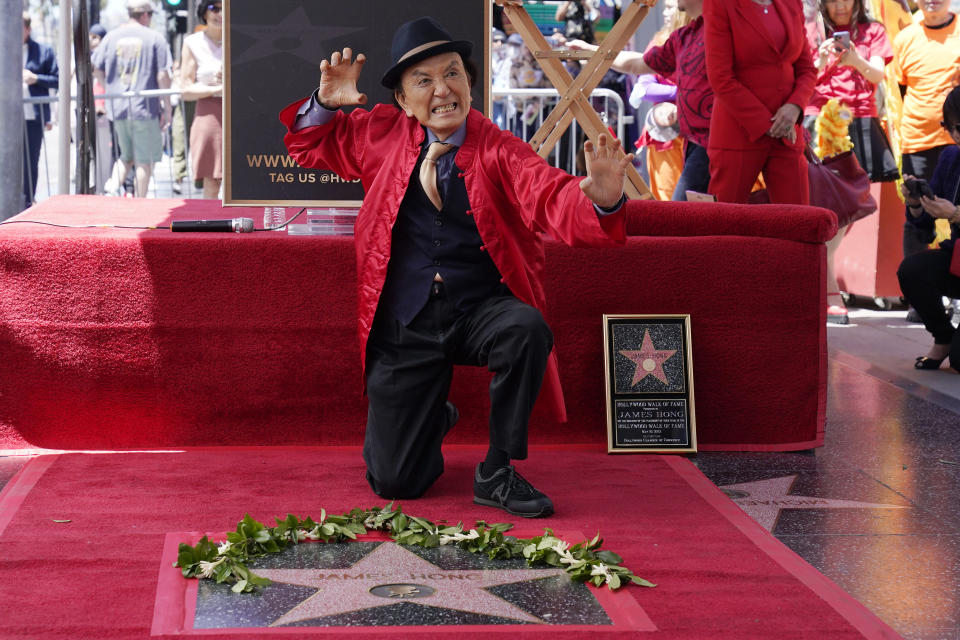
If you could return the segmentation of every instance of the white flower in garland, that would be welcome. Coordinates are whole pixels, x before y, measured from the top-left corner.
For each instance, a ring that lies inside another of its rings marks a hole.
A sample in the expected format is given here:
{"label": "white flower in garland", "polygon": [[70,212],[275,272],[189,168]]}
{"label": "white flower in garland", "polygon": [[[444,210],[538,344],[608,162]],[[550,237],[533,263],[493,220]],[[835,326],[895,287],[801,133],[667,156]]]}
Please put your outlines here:
{"label": "white flower in garland", "polygon": [[604,577],[605,581],[610,582],[612,579],[612,575],[609,570],[606,564],[600,562],[592,568],[591,572],[591,576],[597,576],[599,575]]}
{"label": "white flower in garland", "polygon": [[316,541],[321,539],[320,529],[320,525],[317,525],[315,528],[308,532],[302,530],[298,531],[298,539],[300,540],[307,539]]}
{"label": "white flower in garland", "polygon": [[557,540],[557,542],[550,548],[558,554],[559,560],[562,564],[571,565],[572,568],[585,564],[585,561],[577,559],[569,550],[568,551],[570,544],[561,540]]}
{"label": "white flower in garland", "polygon": [[233,544],[229,541],[225,541],[218,546],[218,555],[224,555],[228,550],[232,548]]}
{"label": "white flower in garland", "polygon": [[225,558],[222,557],[214,562],[202,561],[199,563],[200,575],[205,578],[210,578],[212,577],[217,566],[224,562]]}
{"label": "white flower in garland", "polygon": [[479,533],[476,529],[472,529],[467,533],[445,534],[441,535],[439,541],[441,545],[444,545],[457,542],[476,539],[480,537]]}

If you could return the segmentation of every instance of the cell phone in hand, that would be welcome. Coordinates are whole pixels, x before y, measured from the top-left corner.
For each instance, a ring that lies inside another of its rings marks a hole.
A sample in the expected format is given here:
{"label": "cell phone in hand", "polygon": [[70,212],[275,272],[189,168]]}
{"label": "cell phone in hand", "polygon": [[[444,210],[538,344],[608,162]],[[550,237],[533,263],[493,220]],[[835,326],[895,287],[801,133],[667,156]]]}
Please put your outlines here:
{"label": "cell phone in hand", "polygon": [[904,183],[911,198],[919,199],[922,195],[932,199],[936,197],[926,180],[922,179],[911,178],[905,181]]}
{"label": "cell phone in hand", "polygon": [[844,49],[849,48],[851,44],[850,35],[849,31],[835,31],[833,34],[834,41],[841,44]]}

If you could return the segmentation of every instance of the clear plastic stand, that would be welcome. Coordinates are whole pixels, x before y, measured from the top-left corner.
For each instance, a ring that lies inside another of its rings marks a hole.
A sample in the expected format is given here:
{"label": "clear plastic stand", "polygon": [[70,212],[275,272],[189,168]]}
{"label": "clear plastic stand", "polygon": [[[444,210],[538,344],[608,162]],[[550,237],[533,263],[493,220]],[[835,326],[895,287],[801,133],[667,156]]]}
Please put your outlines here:
{"label": "clear plastic stand", "polygon": [[358,211],[358,208],[318,208],[306,210],[304,223],[287,225],[288,235],[352,235],[354,231],[354,225]]}

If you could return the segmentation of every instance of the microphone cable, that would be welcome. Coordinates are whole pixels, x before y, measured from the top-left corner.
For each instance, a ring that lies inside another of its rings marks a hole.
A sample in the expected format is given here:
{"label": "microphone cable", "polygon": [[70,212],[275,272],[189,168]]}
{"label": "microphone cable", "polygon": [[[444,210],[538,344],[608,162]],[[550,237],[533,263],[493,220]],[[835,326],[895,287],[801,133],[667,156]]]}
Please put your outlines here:
{"label": "microphone cable", "polygon": [[305,211],[307,207],[303,207],[299,211],[291,217],[283,222],[282,224],[275,227],[265,228],[260,229],[254,228],[253,231],[274,231],[284,229]]}
{"label": "microphone cable", "polygon": [[[134,226],[107,224],[73,225],[67,224],[33,220],[7,220],[0,221],[0,225],[17,224],[33,224],[49,226],[61,228],[80,229],[101,228],[139,230],[170,230],[171,226],[167,225],[163,226]],[[276,227],[269,228],[254,228],[253,231],[273,231],[285,228],[306,210],[305,206],[299,211],[280,225]]]}
{"label": "microphone cable", "polygon": [[33,224],[57,227],[62,228],[80,229],[93,228],[105,228],[126,229],[143,230],[170,229],[170,226],[130,226],[106,224],[74,225],[33,220],[7,220],[0,221],[0,225],[17,224]]}

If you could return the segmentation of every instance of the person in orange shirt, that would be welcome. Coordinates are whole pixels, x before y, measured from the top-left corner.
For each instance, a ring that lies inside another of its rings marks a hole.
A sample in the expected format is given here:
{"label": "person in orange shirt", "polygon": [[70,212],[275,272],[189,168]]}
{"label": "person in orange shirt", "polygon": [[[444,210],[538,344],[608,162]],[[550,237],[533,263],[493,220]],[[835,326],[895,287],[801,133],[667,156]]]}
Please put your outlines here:
{"label": "person in orange shirt", "polygon": [[[947,0],[922,0],[919,4],[922,20],[906,27],[894,37],[892,69],[904,95],[900,127],[900,141],[902,156],[902,174],[930,180],[941,153],[954,143],[949,134],[941,125],[941,105],[957,81],[957,73],[960,68],[960,25]],[[925,250],[928,244],[914,225],[904,224],[903,251],[905,257]]]}

